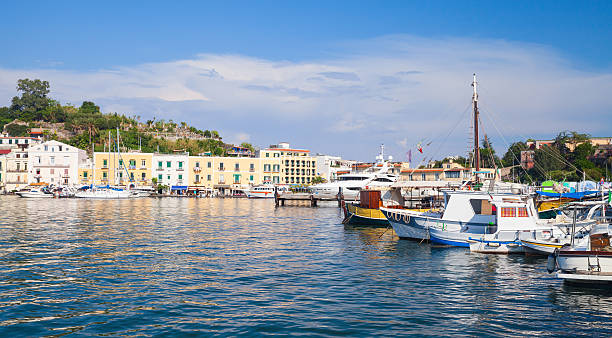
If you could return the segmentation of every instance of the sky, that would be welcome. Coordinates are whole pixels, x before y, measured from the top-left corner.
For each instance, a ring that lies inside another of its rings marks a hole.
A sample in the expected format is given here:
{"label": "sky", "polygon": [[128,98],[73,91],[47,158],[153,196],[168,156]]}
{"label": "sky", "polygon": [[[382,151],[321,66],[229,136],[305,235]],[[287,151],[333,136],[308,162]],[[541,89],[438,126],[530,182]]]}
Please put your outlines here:
{"label": "sky", "polygon": [[[409,150],[415,162],[466,154],[469,142],[472,73],[477,73],[483,129],[499,153],[503,154],[510,143],[528,138],[550,138],[564,130],[575,130],[597,136],[612,136],[612,29],[612,2],[528,1],[291,1],[156,2],[13,1],[3,5],[4,16],[0,23],[0,106],[10,105],[18,78],[39,78],[51,82],[51,98],[78,106],[85,100],[94,101],[105,112],[117,112],[147,120],[153,118],[187,122],[201,129],[218,130],[226,142],[249,142],[262,148],[285,140],[295,147],[357,160],[373,160],[381,143],[396,160],[406,160]],[[415,153],[418,143],[425,147],[423,156]]]}

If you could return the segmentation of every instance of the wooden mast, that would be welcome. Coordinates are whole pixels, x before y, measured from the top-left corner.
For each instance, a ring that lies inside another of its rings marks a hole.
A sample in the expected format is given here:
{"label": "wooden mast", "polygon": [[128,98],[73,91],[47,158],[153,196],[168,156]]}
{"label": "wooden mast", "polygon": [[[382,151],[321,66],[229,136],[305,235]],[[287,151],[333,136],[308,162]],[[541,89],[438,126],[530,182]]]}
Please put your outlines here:
{"label": "wooden mast", "polygon": [[479,139],[479,119],[478,100],[476,76],[474,72],[473,77],[473,84],[472,82],[473,89],[473,93],[474,125],[474,161],[476,174],[475,175],[475,182],[478,183],[479,181],[477,172],[480,171],[480,162]]}

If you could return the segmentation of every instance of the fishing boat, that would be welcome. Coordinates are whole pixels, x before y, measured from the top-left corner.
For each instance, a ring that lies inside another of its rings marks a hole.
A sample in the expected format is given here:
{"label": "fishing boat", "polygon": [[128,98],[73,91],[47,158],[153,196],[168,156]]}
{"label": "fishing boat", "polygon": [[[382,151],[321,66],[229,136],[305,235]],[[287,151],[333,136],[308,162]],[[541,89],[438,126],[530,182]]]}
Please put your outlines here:
{"label": "fishing boat", "polygon": [[556,271],[556,277],[564,280],[568,282],[579,283],[601,284],[602,283],[608,284],[612,283],[612,247],[610,241],[612,234],[612,225],[608,224],[604,224],[595,226],[589,235],[580,240],[577,240],[571,244],[556,250],[553,254],[549,256],[547,270],[551,273]]}
{"label": "fishing boat", "polygon": [[345,218],[342,223],[344,224],[357,225],[388,226],[389,224],[388,220],[380,210],[380,208],[383,204],[380,190],[360,190],[360,203],[345,203],[343,206],[343,210],[345,214]]}

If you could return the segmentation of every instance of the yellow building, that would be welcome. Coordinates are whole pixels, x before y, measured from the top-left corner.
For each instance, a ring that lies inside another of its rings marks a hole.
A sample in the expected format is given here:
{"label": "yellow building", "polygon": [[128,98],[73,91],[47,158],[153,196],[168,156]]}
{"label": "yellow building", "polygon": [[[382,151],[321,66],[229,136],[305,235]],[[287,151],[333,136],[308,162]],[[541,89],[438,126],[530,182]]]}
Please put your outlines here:
{"label": "yellow building", "polygon": [[[129,186],[152,186],[152,162],[153,154],[149,153],[133,152],[121,153],[120,156],[112,152],[96,152],[94,155],[95,177],[95,185],[104,185],[108,184],[112,185]],[[83,169],[83,174],[87,170]]]}
{"label": "yellow building", "polygon": [[224,192],[234,190],[243,190],[251,186],[266,183],[280,182],[280,159],[266,159],[251,157],[222,157],[200,156],[189,156],[189,190],[193,191],[212,190],[216,190]]}
{"label": "yellow building", "polygon": [[[268,148],[260,152],[260,157],[264,159],[280,159],[279,164],[271,163],[272,167],[268,168],[271,171],[267,171],[274,177],[278,173],[280,183],[289,184],[300,184],[309,185],[316,175],[317,163],[317,158],[310,156],[310,151],[305,149],[295,149],[290,147],[288,143],[280,143],[277,145],[273,145]],[[266,167],[263,172],[266,173]]]}

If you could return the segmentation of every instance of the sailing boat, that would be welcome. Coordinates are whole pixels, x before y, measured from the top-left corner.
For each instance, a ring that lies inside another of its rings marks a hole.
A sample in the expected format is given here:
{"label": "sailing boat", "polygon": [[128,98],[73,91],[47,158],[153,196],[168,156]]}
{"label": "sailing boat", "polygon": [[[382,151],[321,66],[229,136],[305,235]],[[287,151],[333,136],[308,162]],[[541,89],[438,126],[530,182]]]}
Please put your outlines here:
{"label": "sailing boat", "polygon": [[[95,184],[95,156],[92,162],[92,169],[93,173],[92,178],[92,184],[89,189],[80,191],[75,194],[75,197],[79,198],[96,199],[124,199],[134,197],[129,191],[122,189],[110,187],[109,185],[102,187],[96,187]],[[109,132],[109,157],[110,155],[110,147],[111,141],[110,130]],[[117,133],[119,132],[117,129]],[[118,143],[117,148],[118,150]]]}
{"label": "sailing boat", "polygon": [[[561,223],[554,223],[538,219],[537,211],[529,195],[518,192],[507,193],[488,191],[444,191],[444,198],[445,204],[442,212],[433,212],[419,213],[414,211],[392,208],[381,208],[382,212],[389,221],[400,238],[410,238],[424,240],[428,239],[435,243],[454,246],[471,247],[472,251],[499,253],[506,253],[523,250],[518,235],[523,232],[528,232],[532,239],[548,239],[552,237],[561,235],[559,228],[567,224]],[[479,183],[480,160],[478,136],[479,117],[476,75],[474,74],[473,84],[474,134],[474,159],[476,172],[475,183]]]}

